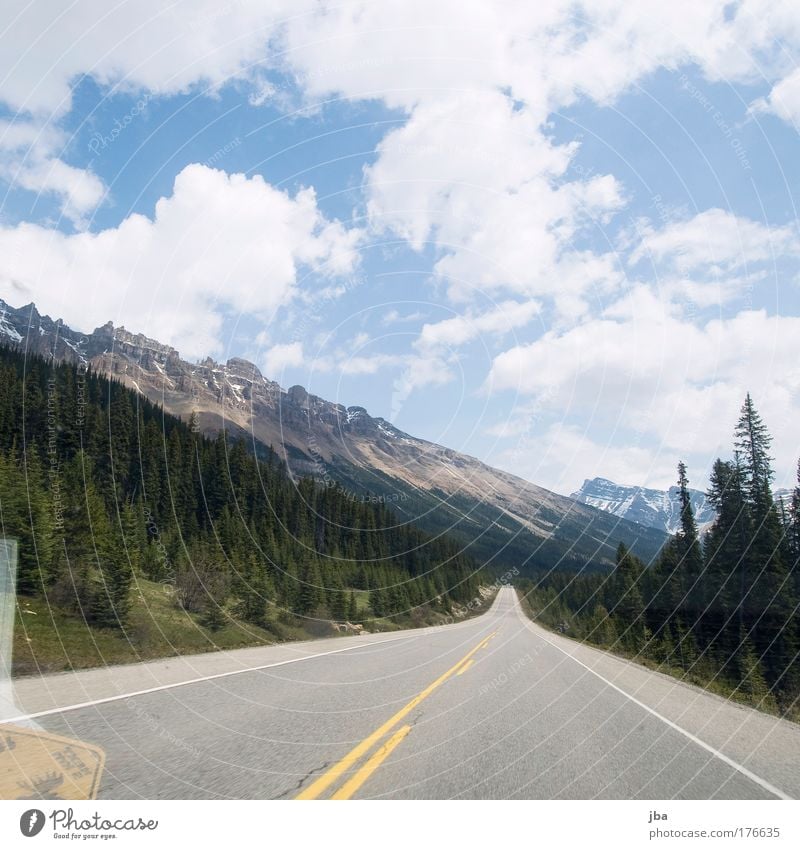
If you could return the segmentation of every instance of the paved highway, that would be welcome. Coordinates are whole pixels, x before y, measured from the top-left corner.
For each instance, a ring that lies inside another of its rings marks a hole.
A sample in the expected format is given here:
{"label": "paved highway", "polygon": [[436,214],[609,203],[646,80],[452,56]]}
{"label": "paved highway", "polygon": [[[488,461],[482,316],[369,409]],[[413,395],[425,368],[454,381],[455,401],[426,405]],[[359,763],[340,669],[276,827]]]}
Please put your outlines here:
{"label": "paved highway", "polygon": [[44,729],[102,746],[107,756],[100,798],[508,798],[735,799],[800,797],[800,727],[736,705],[675,680],[541,629],[523,615],[513,589],[503,588],[485,615],[446,627],[243,650],[17,681],[16,703]]}

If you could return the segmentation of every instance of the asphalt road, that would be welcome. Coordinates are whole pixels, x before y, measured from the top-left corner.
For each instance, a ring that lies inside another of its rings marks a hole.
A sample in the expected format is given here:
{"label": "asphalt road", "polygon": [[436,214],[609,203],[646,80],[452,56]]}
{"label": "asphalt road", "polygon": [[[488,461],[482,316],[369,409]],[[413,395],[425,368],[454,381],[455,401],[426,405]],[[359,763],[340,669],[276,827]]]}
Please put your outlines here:
{"label": "asphalt road", "polygon": [[489,612],[474,619],[446,627],[236,651],[16,682],[16,703],[46,730],[91,742],[106,750],[106,765],[100,798],[504,798],[736,799],[800,797],[800,727],[751,710],[539,628],[523,616],[513,589],[503,588]]}

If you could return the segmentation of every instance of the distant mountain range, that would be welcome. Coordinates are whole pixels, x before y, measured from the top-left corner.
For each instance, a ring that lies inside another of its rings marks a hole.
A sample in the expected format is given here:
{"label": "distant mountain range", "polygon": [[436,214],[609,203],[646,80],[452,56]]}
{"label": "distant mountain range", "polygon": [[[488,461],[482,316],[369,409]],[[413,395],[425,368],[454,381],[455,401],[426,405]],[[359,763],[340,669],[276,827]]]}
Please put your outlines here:
{"label": "distant mountain range", "polygon": [[[679,490],[677,486],[664,490],[622,485],[600,477],[585,480],[580,489],[570,496],[578,502],[598,508],[621,518],[673,535],[680,527],[680,513]],[[717,515],[704,493],[695,489],[690,489],[691,500],[699,530],[701,534],[710,527]],[[788,506],[791,500],[791,489],[777,489],[774,493],[776,503],[783,499]]]}
{"label": "distant mountain range", "polygon": [[[667,534],[674,534],[680,526],[680,511],[679,490],[677,486],[664,490],[622,485],[600,477],[585,480],[579,490],[570,496],[578,502],[596,507],[614,515],[647,527],[657,529]],[[697,523],[702,531],[714,521],[716,513],[703,492],[691,488],[690,495]]]}
{"label": "distant mountain range", "polygon": [[235,357],[222,364],[209,359],[193,364],[182,359],[176,349],[109,323],[86,335],[40,314],[32,303],[16,310],[0,299],[0,340],[40,355],[87,365],[118,379],[187,421],[193,413],[200,429],[207,433],[222,431],[254,441],[255,447],[272,445],[294,475],[310,475],[327,483],[337,482],[356,497],[383,501],[400,517],[434,533],[445,533],[461,541],[473,556],[498,571],[516,568],[525,574],[552,568],[606,568],[613,563],[618,541],[624,541],[646,560],[651,560],[666,540],[663,530],[557,494],[446,447],[404,433],[383,418],[371,417],[363,407],[336,404],[310,394],[301,385],[285,389],[262,375],[253,363]]}

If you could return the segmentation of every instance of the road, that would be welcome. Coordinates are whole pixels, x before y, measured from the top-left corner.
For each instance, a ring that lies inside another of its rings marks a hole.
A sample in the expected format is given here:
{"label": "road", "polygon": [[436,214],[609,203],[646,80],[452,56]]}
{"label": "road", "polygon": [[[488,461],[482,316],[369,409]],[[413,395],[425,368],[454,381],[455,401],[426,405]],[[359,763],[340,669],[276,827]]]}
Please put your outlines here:
{"label": "road", "polygon": [[800,797],[800,727],[734,704],[650,670],[544,630],[524,617],[513,589],[503,587],[487,614],[451,626],[242,650],[17,681],[16,704],[46,730],[85,740],[106,749],[106,766],[100,798],[392,798],[735,799]]}

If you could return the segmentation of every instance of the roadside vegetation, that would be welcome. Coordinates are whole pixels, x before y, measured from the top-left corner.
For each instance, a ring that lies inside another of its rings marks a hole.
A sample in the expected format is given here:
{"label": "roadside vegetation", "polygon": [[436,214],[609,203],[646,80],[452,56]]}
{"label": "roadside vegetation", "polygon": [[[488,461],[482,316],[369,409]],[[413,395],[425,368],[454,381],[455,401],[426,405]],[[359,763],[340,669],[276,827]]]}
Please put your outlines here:
{"label": "roadside vegetation", "polygon": [[292,480],[272,450],[261,445],[200,435],[194,421],[182,422],[121,383],[75,365],[53,363],[4,347],[0,352],[0,535],[18,541],[18,612],[14,668],[22,673],[341,633],[334,624],[349,623],[371,631],[438,623],[479,595],[479,585],[489,583],[480,567],[446,536],[431,537],[408,522],[399,521],[385,505],[352,498],[337,484],[326,486],[310,479]]}
{"label": "roadside vegetation", "polygon": [[715,461],[708,495],[718,514],[714,524],[700,540],[689,496],[687,472],[683,462],[677,466],[682,508],[681,527],[649,569],[621,543],[613,571],[608,575],[550,572],[518,584],[530,617],[553,630],[607,649],[724,696],[794,720],[800,720],[800,616],[800,476],[789,503],[773,499],[769,434],[748,394],[736,426],[733,459]]}

